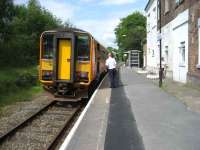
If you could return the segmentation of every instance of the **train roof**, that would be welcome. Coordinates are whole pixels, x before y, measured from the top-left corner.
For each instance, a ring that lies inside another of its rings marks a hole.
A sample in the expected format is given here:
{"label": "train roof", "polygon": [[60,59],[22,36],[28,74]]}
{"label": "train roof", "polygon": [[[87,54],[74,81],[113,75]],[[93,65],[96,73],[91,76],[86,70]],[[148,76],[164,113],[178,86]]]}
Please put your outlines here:
{"label": "train roof", "polygon": [[94,38],[96,42],[100,44],[105,50],[106,48],[98,41],[88,32],[78,28],[57,28],[55,29],[46,31],[43,33],[54,32],[65,32],[80,33],[84,33],[89,35]]}
{"label": "train roof", "polygon": [[76,33],[74,32],[79,33],[85,33],[90,34],[90,33],[81,29],[75,28],[56,28],[56,29],[45,31],[46,32],[73,32]]}

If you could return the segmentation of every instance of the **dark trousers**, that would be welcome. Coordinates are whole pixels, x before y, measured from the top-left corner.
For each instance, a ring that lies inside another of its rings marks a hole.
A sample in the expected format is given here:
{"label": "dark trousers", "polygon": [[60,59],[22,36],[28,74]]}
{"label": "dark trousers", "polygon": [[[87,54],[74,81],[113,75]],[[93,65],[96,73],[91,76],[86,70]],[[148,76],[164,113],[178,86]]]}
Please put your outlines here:
{"label": "dark trousers", "polygon": [[117,72],[116,69],[108,69],[109,76],[110,80],[110,84],[111,88],[117,87],[116,86],[116,76]]}

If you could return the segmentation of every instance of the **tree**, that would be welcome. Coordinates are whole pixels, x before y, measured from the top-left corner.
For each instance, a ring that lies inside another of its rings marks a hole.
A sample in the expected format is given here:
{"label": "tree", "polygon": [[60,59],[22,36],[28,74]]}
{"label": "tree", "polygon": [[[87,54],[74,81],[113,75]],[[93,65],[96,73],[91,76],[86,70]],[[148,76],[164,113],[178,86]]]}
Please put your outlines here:
{"label": "tree", "polygon": [[13,1],[11,0],[1,0],[0,3],[0,9],[1,7],[0,12],[0,42],[4,42],[3,41],[9,33],[10,22],[14,13],[13,8]]}
{"label": "tree", "polygon": [[[118,43],[119,50],[123,51],[130,50],[141,50],[142,52],[142,43],[144,40],[146,36],[146,17],[142,14],[139,12],[135,12],[131,14],[124,18],[122,18],[118,26],[117,26],[115,30],[116,39],[117,45]],[[142,53],[141,54],[142,56]]]}
{"label": "tree", "polygon": [[111,52],[118,61],[121,61],[120,57],[121,59],[123,54],[121,54],[121,53],[118,49],[111,47],[107,47],[108,52]]}
{"label": "tree", "polygon": [[63,27],[64,28],[77,28],[69,21],[71,20],[68,20],[64,22]]}
{"label": "tree", "polygon": [[[11,66],[20,66],[36,64],[38,62],[39,50],[39,42],[40,36],[42,32],[60,27],[62,24],[60,20],[54,16],[47,10],[41,7],[39,2],[36,0],[29,0],[28,5],[19,5],[13,6],[13,9],[9,9],[9,14],[16,14],[10,18],[11,17],[7,17],[9,18],[8,24],[9,22],[9,32],[10,33],[6,32],[5,28],[1,30],[5,33],[5,37],[9,37],[9,40],[4,40],[4,42],[0,43],[1,48],[0,61],[0,66],[10,65]],[[8,1],[10,0],[6,0],[4,1]],[[9,3],[10,5],[13,3]],[[1,0],[0,5],[2,2]]]}

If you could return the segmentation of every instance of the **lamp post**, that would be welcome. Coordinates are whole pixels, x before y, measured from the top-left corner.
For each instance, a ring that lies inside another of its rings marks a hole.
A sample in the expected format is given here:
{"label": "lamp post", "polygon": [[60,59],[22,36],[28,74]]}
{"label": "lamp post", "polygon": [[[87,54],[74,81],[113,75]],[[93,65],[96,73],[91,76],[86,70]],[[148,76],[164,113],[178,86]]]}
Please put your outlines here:
{"label": "lamp post", "polygon": [[159,76],[159,87],[162,87],[163,81],[162,82],[163,76],[162,61],[162,43],[161,28],[161,0],[158,0],[159,14],[159,26],[160,38],[159,36],[160,40],[159,38],[160,45],[159,43],[160,53],[160,61]]}

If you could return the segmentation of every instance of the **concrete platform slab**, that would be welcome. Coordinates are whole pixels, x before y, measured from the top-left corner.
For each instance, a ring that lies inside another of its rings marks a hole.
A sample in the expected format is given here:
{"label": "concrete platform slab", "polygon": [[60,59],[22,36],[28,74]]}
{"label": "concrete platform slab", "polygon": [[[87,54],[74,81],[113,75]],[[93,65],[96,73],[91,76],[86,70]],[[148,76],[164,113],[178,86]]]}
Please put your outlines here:
{"label": "concrete platform slab", "polygon": [[69,150],[97,150],[104,149],[104,147],[107,124],[109,109],[109,104],[111,92],[111,89],[107,87],[109,87],[108,81],[108,77],[106,77],[105,80],[100,87],[94,98],[94,100],[87,111],[83,119],[75,133],[72,138],[72,139],[66,149]]}
{"label": "concrete platform slab", "polygon": [[94,98],[94,100],[76,131],[67,148],[69,150],[145,150],[200,150],[200,113],[195,113],[189,110],[176,98],[168,94],[156,86],[150,81],[143,76],[138,75],[134,70],[121,67],[120,78],[118,88],[112,89],[108,88],[109,86],[108,79],[105,80]]}

